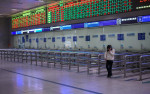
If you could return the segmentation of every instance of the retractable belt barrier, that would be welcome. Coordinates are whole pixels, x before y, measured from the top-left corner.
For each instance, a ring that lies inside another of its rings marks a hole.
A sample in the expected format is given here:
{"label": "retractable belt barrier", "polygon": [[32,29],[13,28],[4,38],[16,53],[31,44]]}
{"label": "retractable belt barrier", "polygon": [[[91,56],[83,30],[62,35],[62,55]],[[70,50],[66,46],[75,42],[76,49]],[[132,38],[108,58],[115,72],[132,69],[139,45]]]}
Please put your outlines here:
{"label": "retractable belt barrier", "polygon": [[[39,61],[40,62],[42,67],[45,63],[47,63],[46,67],[51,67],[52,64],[55,68],[57,64],[62,69],[67,67],[70,71],[73,67],[77,69],[77,72],[85,71],[86,70],[89,75],[92,70],[96,70],[96,73],[99,75],[103,74],[101,73],[106,73],[106,61],[104,58],[104,53],[99,52],[87,51],[79,51],[71,50],[73,51],[66,50],[68,51],[62,50],[43,50],[25,49],[0,49],[0,59],[3,60],[11,62],[19,62],[24,63],[24,61],[27,63],[33,64],[38,65]],[[124,53],[118,53],[120,54],[115,54],[115,59],[112,67],[112,71],[118,74],[120,73],[124,75],[125,78],[133,76],[139,76],[139,80],[145,79],[144,74],[149,74],[150,72],[150,55],[144,55],[144,53],[140,54]]]}

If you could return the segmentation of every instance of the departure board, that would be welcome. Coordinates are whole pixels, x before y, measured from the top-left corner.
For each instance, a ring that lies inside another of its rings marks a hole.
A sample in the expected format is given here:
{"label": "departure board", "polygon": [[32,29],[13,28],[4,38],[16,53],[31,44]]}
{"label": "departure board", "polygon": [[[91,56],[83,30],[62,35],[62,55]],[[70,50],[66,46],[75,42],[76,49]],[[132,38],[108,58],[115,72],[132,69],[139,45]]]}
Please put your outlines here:
{"label": "departure board", "polygon": [[132,0],[133,4],[132,2],[133,8],[133,10],[138,10],[149,9],[150,7],[150,0]]}
{"label": "departure board", "polygon": [[12,28],[15,29],[13,28],[25,27],[35,25],[45,24],[46,22],[46,8],[47,7],[43,6],[41,7],[40,7],[33,9],[22,12],[14,15],[12,15]]}
{"label": "departure board", "polygon": [[48,23],[52,23],[57,22],[70,20],[84,18],[90,17],[94,17],[98,16],[114,14],[118,13],[122,13],[132,11],[132,1],[130,0],[74,0],[76,1],[65,2],[61,1],[60,3],[50,4],[47,6],[48,13],[47,11],[47,21]]}
{"label": "departure board", "polygon": [[13,29],[17,28],[30,26],[44,24],[47,22],[48,23],[52,23],[66,21],[77,19],[87,18],[91,17],[95,17],[99,16],[115,14],[121,13],[125,13],[127,12],[141,10],[146,9],[150,9],[150,0],[61,0],[61,1],[49,4],[47,4],[47,5],[32,9],[21,12],[14,15],[12,15],[12,27]]}

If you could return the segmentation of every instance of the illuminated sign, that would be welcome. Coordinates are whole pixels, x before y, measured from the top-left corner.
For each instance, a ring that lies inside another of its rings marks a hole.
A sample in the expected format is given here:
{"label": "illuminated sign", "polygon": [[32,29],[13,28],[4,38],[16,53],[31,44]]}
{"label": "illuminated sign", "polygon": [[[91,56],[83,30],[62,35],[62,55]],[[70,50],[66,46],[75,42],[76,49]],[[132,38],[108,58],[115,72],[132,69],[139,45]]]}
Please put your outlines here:
{"label": "illuminated sign", "polygon": [[43,27],[42,32],[50,31],[50,28],[44,28]]}
{"label": "illuminated sign", "polygon": [[26,27],[36,25],[45,24],[46,22],[46,7],[44,6],[43,6],[29,10],[24,11],[17,14],[12,15],[12,28],[14,29],[15,28]]}
{"label": "illuminated sign", "polygon": [[121,24],[126,24],[137,23],[137,17],[132,17],[128,18],[123,18],[119,20],[121,20]]}
{"label": "illuminated sign", "polygon": [[132,0],[133,11],[134,10],[138,10],[145,9],[149,9],[150,7],[150,0]]}
{"label": "illuminated sign", "polygon": [[16,35],[16,32],[11,32],[11,35]]}
{"label": "illuminated sign", "polygon": [[29,33],[29,30],[22,30],[21,32],[24,34]]}
{"label": "illuminated sign", "polygon": [[138,22],[150,22],[150,15],[146,16],[139,16],[138,18]]}
{"label": "illuminated sign", "polygon": [[99,26],[99,22],[91,22],[87,23],[84,23],[84,27],[86,28],[87,27],[98,27]]}
{"label": "illuminated sign", "polygon": [[[93,17],[116,14],[120,13],[124,13],[132,11],[140,10],[145,9],[150,9],[150,0],[73,0],[75,1],[70,0],[66,1],[67,0],[63,1],[62,1],[49,4],[47,6],[43,6],[28,10],[12,15],[12,29],[23,27],[26,27],[35,25],[46,24],[46,19],[47,21],[47,23],[52,23],[66,21],[78,19]],[[85,26],[88,27],[96,27],[97,25],[93,23],[92,24],[88,23],[86,23]],[[110,24],[104,22],[100,23],[100,26],[106,26]],[[109,25],[113,25],[116,23],[112,23]],[[74,28],[78,28],[78,25],[77,27]],[[69,28],[66,29],[70,29],[70,26]],[[88,24],[90,25],[87,25]],[[65,27],[64,28],[65,30]]]}
{"label": "illuminated sign", "polygon": [[84,28],[84,23],[79,23],[81,24],[74,24],[72,25],[72,29],[83,28]]}
{"label": "illuminated sign", "polygon": [[47,22],[49,23],[53,23],[58,22],[71,20],[84,18],[100,16],[105,15],[115,14],[119,13],[123,13],[127,12],[132,11],[132,1],[130,0],[77,0],[73,1],[69,1],[63,2],[52,4],[47,5]]}
{"label": "illuminated sign", "polygon": [[34,30],[28,30],[28,33],[34,33]]}
{"label": "illuminated sign", "polygon": [[60,30],[60,26],[56,26],[54,27],[50,27],[50,29],[51,31]]}
{"label": "illuminated sign", "polygon": [[63,30],[72,29],[71,26],[72,25],[66,25],[64,26],[60,26],[60,30]]}
{"label": "illuminated sign", "polygon": [[22,31],[16,31],[16,34],[22,34]]}
{"label": "illuminated sign", "polygon": [[99,26],[106,26],[113,25],[117,25],[117,20],[110,20],[106,21],[101,21],[99,22]]}
{"label": "illuminated sign", "polygon": [[42,32],[42,28],[38,28],[40,29],[34,29],[35,32]]}

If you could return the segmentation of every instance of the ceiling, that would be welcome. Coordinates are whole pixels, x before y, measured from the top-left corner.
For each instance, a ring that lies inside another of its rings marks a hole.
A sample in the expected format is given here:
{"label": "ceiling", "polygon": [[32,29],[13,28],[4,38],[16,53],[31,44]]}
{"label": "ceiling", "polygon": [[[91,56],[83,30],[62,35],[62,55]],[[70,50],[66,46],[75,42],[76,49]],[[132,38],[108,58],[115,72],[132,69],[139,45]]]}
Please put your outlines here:
{"label": "ceiling", "polygon": [[0,17],[8,17],[12,14],[14,14],[20,11],[21,11],[33,8],[41,5],[45,5],[46,4],[56,2],[61,0],[0,0],[1,1],[0,4]]}

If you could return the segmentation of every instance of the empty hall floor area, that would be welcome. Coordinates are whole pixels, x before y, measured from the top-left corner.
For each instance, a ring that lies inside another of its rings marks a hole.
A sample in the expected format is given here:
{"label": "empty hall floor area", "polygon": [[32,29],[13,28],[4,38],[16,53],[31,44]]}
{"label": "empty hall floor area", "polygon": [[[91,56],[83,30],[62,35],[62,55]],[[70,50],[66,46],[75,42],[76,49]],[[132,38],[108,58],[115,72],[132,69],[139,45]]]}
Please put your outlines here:
{"label": "empty hall floor area", "polygon": [[121,75],[113,75],[112,78],[107,78],[106,75],[91,74],[89,75],[85,72],[81,72],[77,73],[77,72],[73,70],[69,71],[68,69],[62,69],[58,66],[55,67],[57,68],[50,67],[52,68],[49,68],[45,66],[42,67],[38,65],[38,66],[27,64],[29,63],[24,63],[12,62],[4,61],[0,60],[0,94],[150,94],[150,79],[139,81],[135,78],[126,78],[126,79]]}

